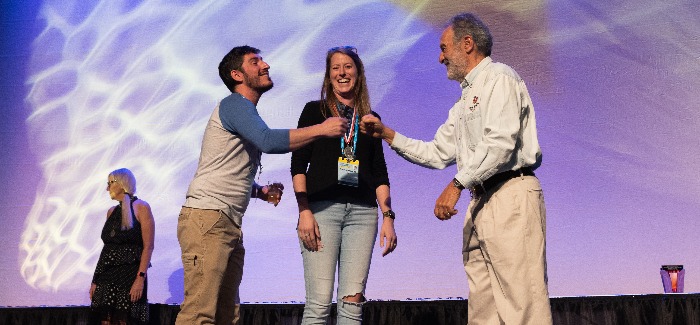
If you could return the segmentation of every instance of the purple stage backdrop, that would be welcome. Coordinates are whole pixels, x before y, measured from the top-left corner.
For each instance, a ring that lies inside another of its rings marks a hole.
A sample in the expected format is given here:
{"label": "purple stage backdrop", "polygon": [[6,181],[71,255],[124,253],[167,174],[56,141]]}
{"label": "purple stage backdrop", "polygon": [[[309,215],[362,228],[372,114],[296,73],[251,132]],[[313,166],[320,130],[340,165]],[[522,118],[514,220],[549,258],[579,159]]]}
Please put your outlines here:
{"label": "purple stage backdrop", "polygon": [[[262,49],[276,86],[259,101],[260,114],[274,128],[293,128],[306,101],[319,98],[326,48],[354,44],[365,63],[373,107],[387,123],[409,136],[429,141],[460,94],[459,84],[446,79],[446,69],[438,63],[440,31],[449,17],[461,11],[476,11],[491,28],[495,38],[493,59],[513,66],[526,81],[534,102],[544,160],[537,172],[545,191],[547,210],[547,249],[550,291],[551,296],[662,293],[659,267],[663,264],[685,264],[687,293],[700,291],[700,203],[700,135],[700,5],[697,0],[549,1],[386,1],[372,0],[350,1],[111,1],[1,1],[1,60],[0,179],[3,186],[0,197],[0,306],[89,304],[88,289],[101,247],[100,231],[111,202],[104,186],[109,171],[129,167],[139,180],[138,195],[150,203],[156,218],[156,246],[149,275],[149,298],[152,303],[181,303],[183,274],[176,229],[178,212],[195,169],[205,124],[217,102],[229,93],[216,74],[219,61],[232,46],[248,44]],[[461,256],[461,235],[466,196],[459,203],[460,216],[440,222],[432,214],[435,199],[457,171],[454,166],[437,172],[409,164],[386,148],[399,243],[396,252],[382,259],[377,243],[365,296],[371,299],[398,299],[467,297],[468,291]],[[304,301],[302,262],[296,236],[297,208],[293,198],[288,155],[265,155],[259,182],[280,181],[289,189],[278,208],[254,199],[243,221],[247,254],[241,300],[249,302]]]}

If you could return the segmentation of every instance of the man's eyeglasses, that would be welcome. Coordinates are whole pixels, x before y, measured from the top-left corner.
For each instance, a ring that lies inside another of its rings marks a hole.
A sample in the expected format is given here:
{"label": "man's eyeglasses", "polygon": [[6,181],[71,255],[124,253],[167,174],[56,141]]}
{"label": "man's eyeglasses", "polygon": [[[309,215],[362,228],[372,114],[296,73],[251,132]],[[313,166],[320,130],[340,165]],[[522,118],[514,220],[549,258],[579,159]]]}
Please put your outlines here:
{"label": "man's eyeglasses", "polygon": [[117,180],[109,180],[107,183],[108,188],[112,183],[118,182],[117,181]]}
{"label": "man's eyeglasses", "polygon": [[339,46],[337,47],[333,47],[328,50],[328,54],[329,53],[335,52],[341,50],[346,50],[354,52],[356,54],[358,53],[357,48],[353,46]]}

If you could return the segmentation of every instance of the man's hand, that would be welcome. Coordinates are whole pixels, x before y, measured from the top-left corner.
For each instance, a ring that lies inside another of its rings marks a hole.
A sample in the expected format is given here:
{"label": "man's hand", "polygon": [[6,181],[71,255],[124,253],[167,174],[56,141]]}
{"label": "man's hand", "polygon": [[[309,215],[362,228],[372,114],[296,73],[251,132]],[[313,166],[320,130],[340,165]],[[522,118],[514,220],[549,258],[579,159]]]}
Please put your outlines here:
{"label": "man's hand", "polygon": [[275,183],[260,187],[259,193],[259,198],[264,200],[272,204],[276,207],[281,200],[284,188],[283,184],[277,182],[273,182]]}
{"label": "man's hand", "polygon": [[371,114],[366,114],[368,115],[363,116],[360,123],[360,129],[362,133],[369,135],[376,138],[380,138],[384,140],[391,145],[396,132],[384,124],[380,119],[375,116]]}
{"label": "man's hand", "polygon": [[327,137],[333,138],[334,137],[340,137],[344,135],[347,131],[348,127],[348,120],[344,118],[334,117],[328,117],[324,122],[320,124],[321,130],[321,135]]}
{"label": "man's hand", "polygon": [[384,128],[384,126],[380,119],[375,116],[371,114],[367,114],[361,118],[360,127],[361,132],[376,138],[381,138]]}
{"label": "man's hand", "polygon": [[441,220],[448,220],[454,215],[459,212],[454,208],[459,199],[461,195],[461,190],[455,186],[451,180],[450,182],[436,201],[434,213],[437,218]]}
{"label": "man's hand", "polygon": [[343,118],[335,117],[329,117],[324,122],[297,129],[289,129],[289,151],[294,151],[303,147],[320,138],[338,138],[344,135],[348,128],[348,120]]}

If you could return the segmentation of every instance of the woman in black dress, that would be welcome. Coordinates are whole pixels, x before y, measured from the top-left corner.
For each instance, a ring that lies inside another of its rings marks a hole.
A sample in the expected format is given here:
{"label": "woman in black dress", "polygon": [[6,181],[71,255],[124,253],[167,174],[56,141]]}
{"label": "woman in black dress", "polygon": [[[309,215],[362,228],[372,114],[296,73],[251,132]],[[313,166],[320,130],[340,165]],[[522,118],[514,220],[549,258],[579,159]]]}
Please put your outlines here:
{"label": "woman in black dress", "polygon": [[101,324],[148,324],[147,273],[154,246],[155,223],[149,204],[136,197],[136,181],[130,169],[121,168],[109,174],[107,182],[107,190],[113,200],[119,201],[119,205],[110,208],[101,235],[104,245],[95,272],[90,289],[91,307],[93,319]]}

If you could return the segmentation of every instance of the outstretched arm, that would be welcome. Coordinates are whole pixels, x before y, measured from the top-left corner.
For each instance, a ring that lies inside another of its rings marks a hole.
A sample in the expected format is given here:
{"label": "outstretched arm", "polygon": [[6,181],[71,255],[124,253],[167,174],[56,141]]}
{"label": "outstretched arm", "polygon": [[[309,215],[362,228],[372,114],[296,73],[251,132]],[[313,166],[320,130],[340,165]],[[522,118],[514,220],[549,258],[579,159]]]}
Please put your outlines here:
{"label": "outstretched arm", "polygon": [[327,137],[340,137],[347,131],[347,119],[332,117],[319,124],[297,129],[271,129],[262,119],[258,113],[256,108],[251,102],[235,97],[227,97],[220,103],[219,112],[219,117],[224,128],[231,133],[239,135],[252,143],[264,153],[286,153],[300,148],[320,138]]}
{"label": "outstretched arm", "polygon": [[331,138],[336,137],[340,137],[346,133],[348,121],[345,118],[331,117],[326,119],[323,123],[309,126],[307,127],[295,129],[291,129],[289,135],[289,143],[290,151],[294,151],[320,138],[327,137]]}
{"label": "outstretched arm", "polygon": [[362,133],[369,135],[373,137],[382,139],[388,143],[391,147],[395,134],[395,131],[383,123],[376,115],[369,114],[362,117],[360,125],[360,129]]}
{"label": "outstretched arm", "polygon": [[451,117],[436,131],[433,141],[427,142],[408,138],[390,128],[374,115],[367,115],[362,117],[362,122],[360,128],[363,133],[370,135],[376,138],[380,138],[387,142],[393,150],[397,152],[400,156],[409,161],[427,168],[442,169],[454,163],[456,156],[456,146],[454,142],[454,131],[455,127]]}

